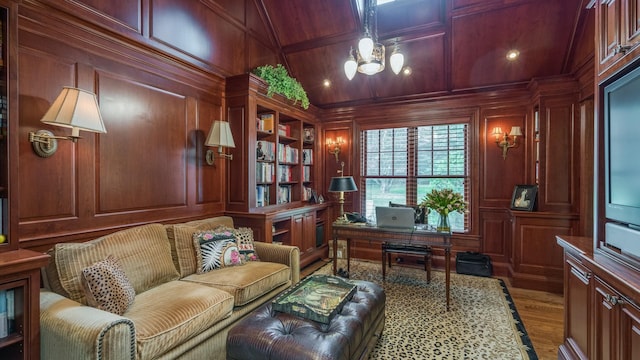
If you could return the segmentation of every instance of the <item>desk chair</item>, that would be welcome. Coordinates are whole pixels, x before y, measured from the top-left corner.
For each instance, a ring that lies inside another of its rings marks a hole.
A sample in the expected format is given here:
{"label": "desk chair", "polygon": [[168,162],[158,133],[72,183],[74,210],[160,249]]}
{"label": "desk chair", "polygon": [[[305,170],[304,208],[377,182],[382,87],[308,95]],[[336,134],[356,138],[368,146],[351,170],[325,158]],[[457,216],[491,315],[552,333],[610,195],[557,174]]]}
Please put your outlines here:
{"label": "desk chair", "polygon": [[383,242],[382,245],[382,269],[383,281],[386,281],[386,269],[387,263],[390,269],[391,267],[391,254],[397,254],[416,255],[424,257],[425,270],[427,275],[427,283],[430,283],[431,279],[431,262],[432,248],[426,245],[414,244],[404,244]]}

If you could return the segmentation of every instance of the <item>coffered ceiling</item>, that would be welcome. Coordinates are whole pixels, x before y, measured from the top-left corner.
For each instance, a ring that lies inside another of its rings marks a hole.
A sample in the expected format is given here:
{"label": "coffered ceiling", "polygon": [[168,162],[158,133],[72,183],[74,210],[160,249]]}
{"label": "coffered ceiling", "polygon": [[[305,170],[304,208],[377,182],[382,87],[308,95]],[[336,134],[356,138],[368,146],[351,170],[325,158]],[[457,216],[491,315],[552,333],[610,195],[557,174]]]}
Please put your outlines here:
{"label": "coffered ceiling", "polygon": [[[593,50],[593,36],[588,33],[587,0],[399,0],[378,6],[377,16],[379,41],[387,46],[387,65],[384,71],[372,76],[357,73],[353,80],[349,81],[344,74],[343,66],[351,47],[355,47],[363,32],[363,0],[260,0],[275,45],[281,49],[281,61],[302,84],[314,106],[328,107],[384,101],[390,99],[408,99],[507,86],[537,78],[571,73]],[[411,67],[411,75],[395,75],[389,68],[388,59],[394,42],[398,43],[405,58],[405,66]],[[517,49],[521,54],[516,61],[508,61],[505,56],[510,49]],[[324,86],[325,79],[330,82],[330,86]]]}

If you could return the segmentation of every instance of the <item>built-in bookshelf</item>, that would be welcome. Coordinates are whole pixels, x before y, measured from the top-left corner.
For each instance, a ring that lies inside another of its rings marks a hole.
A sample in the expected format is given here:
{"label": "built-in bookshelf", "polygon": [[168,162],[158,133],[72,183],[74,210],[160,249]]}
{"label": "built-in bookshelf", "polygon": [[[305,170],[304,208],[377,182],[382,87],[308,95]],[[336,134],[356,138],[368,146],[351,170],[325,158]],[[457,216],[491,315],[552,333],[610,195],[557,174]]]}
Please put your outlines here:
{"label": "built-in bookshelf", "polygon": [[327,234],[322,231],[316,236],[318,223],[324,224],[329,217],[328,204],[314,201],[316,193],[322,193],[318,163],[322,163],[322,155],[316,135],[320,133],[320,124],[316,118],[317,108],[305,109],[279,95],[267,96],[267,83],[250,73],[226,78],[226,113],[236,145],[231,151],[234,160],[227,162],[227,190],[225,213],[233,217],[237,226],[252,227],[256,240],[295,246],[300,249],[300,267],[328,256]]}
{"label": "built-in bookshelf", "polygon": [[[293,104],[279,96],[270,97],[262,93],[262,80],[250,74],[227,79],[228,106],[227,111],[234,138],[242,138],[242,149],[238,146],[232,152],[249,150],[246,156],[235,154],[234,159],[246,159],[246,161],[233,161],[229,163],[229,187],[228,209],[235,211],[277,211],[278,208],[302,206],[311,199],[319,183],[315,180],[319,177],[315,167],[317,154],[315,136],[318,124],[313,114],[301,108],[299,104]],[[247,181],[239,181],[245,177]]]}

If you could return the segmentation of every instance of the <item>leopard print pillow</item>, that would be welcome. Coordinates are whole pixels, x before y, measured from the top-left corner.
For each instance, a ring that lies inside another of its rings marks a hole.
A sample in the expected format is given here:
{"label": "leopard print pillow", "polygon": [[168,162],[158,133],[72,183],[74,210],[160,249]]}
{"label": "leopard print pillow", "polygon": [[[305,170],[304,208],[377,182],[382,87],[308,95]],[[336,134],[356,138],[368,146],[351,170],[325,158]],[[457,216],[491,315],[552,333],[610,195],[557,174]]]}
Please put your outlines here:
{"label": "leopard print pillow", "polygon": [[120,315],[124,314],[134,301],[135,297],[135,290],[116,259],[111,254],[107,258],[92,265],[82,270],[82,283],[87,301],[88,305],[99,309]]}
{"label": "leopard print pillow", "polygon": [[258,261],[260,260],[256,251],[255,252],[254,244],[253,229],[245,227],[241,227],[234,230],[235,235],[237,242],[240,254],[243,262],[254,261]]}

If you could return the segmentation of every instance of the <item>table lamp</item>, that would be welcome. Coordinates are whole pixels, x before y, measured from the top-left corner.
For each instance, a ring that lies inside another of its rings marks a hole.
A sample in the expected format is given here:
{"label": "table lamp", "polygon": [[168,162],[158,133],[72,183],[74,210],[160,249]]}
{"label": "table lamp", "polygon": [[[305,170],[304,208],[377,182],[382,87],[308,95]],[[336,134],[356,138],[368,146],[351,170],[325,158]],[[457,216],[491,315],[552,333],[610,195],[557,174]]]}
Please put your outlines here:
{"label": "table lamp", "polygon": [[[345,224],[349,222],[344,213],[344,192],[353,192],[357,191],[357,187],[354,180],[352,176],[340,176],[336,177],[332,177],[330,183],[329,192],[339,192],[340,216],[336,219],[335,223],[340,224]],[[343,170],[339,171],[342,175],[344,174]],[[342,170],[344,166],[344,163],[342,163]]]}

